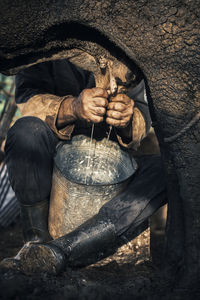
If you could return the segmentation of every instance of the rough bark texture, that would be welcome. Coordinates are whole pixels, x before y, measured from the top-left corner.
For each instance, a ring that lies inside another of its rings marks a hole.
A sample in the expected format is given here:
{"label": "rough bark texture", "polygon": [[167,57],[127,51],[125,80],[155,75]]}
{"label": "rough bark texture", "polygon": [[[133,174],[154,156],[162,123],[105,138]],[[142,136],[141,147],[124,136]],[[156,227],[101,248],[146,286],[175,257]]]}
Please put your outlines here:
{"label": "rough bark texture", "polygon": [[155,127],[168,174],[169,196],[169,215],[167,236],[168,240],[167,252],[168,262],[172,265],[182,264],[184,270],[182,278],[185,286],[198,277],[200,272],[199,246],[200,242],[200,187],[199,183],[200,157],[200,123],[198,122],[172,143],[165,143],[163,139],[177,133],[192,120],[199,111],[200,103],[199,98],[200,94],[199,90],[200,80],[199,74],[200,60],[199,48],[200,8],[199,1],[189,0],[161,0],[149,1],[143,0],[135,1],[114,0],[97,1],[83,0],[63,1],[17,1],[5,0],[1,2],[0,23],[0,34],[1,38],[0,49],[0,71],[11,74],[17,72],[20,68],[39,61],[65,57],[71,57],[75,48],[83,50],[94,56],[97,63],[101,56],[113,56],[130,64],[130,60],[137,64],[144,74],[147,82],[152,116],[156,120]]}

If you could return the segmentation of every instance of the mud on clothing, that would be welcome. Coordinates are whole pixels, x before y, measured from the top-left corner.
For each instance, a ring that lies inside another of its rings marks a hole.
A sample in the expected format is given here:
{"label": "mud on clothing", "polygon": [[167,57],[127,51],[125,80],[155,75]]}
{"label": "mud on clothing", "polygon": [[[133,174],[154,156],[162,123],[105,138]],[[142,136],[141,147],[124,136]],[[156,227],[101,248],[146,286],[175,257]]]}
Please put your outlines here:
{"label": "mud on clothing", "polygon": [[[7,163],[11,184],[16,194],[19,201],[24,204],[32,204],[40,201],[49,198],[51,189],[51,181],[53,169],[53,158],[55,154],[57,145],[60,140],[60,133],[58,133],[51,128],[44,118],[45,114],[45,98],[44,101],[43,111],[41,111],[41,117],[31,116],[24,117],[16,121],[13,127],[9,130],[5,149],[6,153]],[[159,156],[154,155],[139,158],[139,168],[132,179],[125,191],[111,200],[102,207],[99,214],[107,218],[111,219],[115,226],[117,235],[122,235],[138,226],[162,205],[166,202],[165,183],[165,179],[160,158]],[[36,107],[38,104],[37,94],[48,95],[48,103],[47,108],[54,112],[50,117],[56,119],[56,111],[60,105],[58,98],[69,95],[78,96],[82,89],[86,88],[90,88],[95,86],[94,78],[92,74],[75,67],[66,61],[56,61],[40,64],[20,72],[16,77],[16,102],[21,105],[32,99],[36,101]],[[136,104],[141,111],[146,121],[146,127],[148,131],[150,124],[150,120],[147,103],[144,94],[144,83],[143,81],[130,92]],[[82,129],[73,124],[62,129],[61,136],[69,138],[78,131]],[[99,124],[99,133],[104,128]]]}

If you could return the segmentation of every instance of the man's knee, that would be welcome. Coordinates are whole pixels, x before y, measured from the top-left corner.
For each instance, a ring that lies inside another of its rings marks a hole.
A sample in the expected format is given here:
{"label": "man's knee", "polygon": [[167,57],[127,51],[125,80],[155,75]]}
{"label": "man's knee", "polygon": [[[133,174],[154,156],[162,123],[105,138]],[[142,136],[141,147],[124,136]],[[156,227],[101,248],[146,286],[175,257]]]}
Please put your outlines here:
{"label": "man's knee", "polygon": [[35,148],[37,144],[40,144],[38,142],[43,136],[47,134],[48,129],[46,124],[41,120],[39,118],[33,117],[29,116],[31,117],[25,117],[18,119],[8,132],[5,150],[6,153],[10,151],[12,149],[16,149],[19,154],[19,149],[24,150],[29,150],[33,149],[32,145]]}

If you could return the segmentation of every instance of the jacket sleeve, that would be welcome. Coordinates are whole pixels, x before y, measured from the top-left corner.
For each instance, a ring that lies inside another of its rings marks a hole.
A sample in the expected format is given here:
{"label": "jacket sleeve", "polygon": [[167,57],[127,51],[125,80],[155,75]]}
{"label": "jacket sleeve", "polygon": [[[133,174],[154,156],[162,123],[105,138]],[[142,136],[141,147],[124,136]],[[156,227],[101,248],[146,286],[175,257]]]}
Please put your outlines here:
{"label": "jacket sleeve", "polygon": [[132,99],[134,100],[134,111],[133,116],[131,122],[130,131],[131,129],[131,139],[122,138],[124,137],[117,131],[117,136],[119,143],[123,146],[127,148],[132,148],[136,150],[139,146],[141,141],[145,138],[149,131],[151,126],[151,119],[149,111],[146,93],[144,80],[142,80],[138,85],[129,91],[127,95]]}
{"label": "jacket sleeve", "polygon": [[37,117],[46,122],[59,138],[64,139],[70,139],[74,126],[73,124],[70,124],[60,130],[57,129],[56,124],[57,117],[60,106],[63,101],[68,98],[73,97],[69,95],[61,97],[55,95],[55,85],[52,74],[52,66],[51,62],[45,62],[31,67],[21,71],[16,75],[16,86],[15,99],[19,109],[23,116],[33,116]]}

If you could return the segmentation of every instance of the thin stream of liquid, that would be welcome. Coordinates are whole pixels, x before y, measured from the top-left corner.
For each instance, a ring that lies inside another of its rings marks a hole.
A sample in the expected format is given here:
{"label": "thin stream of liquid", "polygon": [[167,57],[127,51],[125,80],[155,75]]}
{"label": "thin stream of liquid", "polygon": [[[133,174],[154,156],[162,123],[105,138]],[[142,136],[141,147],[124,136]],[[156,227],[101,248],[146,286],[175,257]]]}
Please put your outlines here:
{"label": "thin stream of liquid", "polygon": [[[91,158],[91,150],[92,142],[94,131],[94,124],[93,122],[92,127],[90,140],[89,151],[87,165],[86,170],[85,183],[87,186],[87,182],[89,169]],[[112,126],[110,124],[109,129],[109,131],[107,137],[103,150],[103,152],[106,148],[108,142],[110,138],[110,135],[112,130]],[[98,167],[98,168],[101,167],[102,163],[102,161],[100,161]]]}
{"label": "thin stream of liquid", "polygon": [[[87,165],[86,170],[85,183],[87,186],[88,182],[88,174],[90,166],[91,158],[91,149],[93,137],[94,131],[94,123],[92,126],[90,141],[89,147],[89,151]],[[110,136],[112,129],[112,125],[111,127],[110,125],[109,130],[105,144],[102,150],[103,151],[105,150],[108,142],[110,138]],[[102,161],[100,161],[99,163],[98,170],[101,167]]]}
{"label": "thin stream of liquid", "polygon": [[[110,135],[112,130],[112,126],[110,124],[109,129],[109,130],[105,144],[102,150],[103,152],[105,150],[108,142],[110,138]],[[103,161],[100,161],[98,165],[98,170],[101,166]]]}
{"label": "thin stream of liquid", "polygon": [[91,134],[89,147],[89,151],[87,165],[86,169],[85,184],[87,184],[88,173],[91,157],[91,149],[93,137],[94,131],[94,122],[92,125]]}
{"label": "thin stream of liquid", "polygon": [[111,132],[112,130],[112,126],[110,125],[108,134],[106,142],[106,146],[105,144],[106,147],[108,142],[109,141]]}

